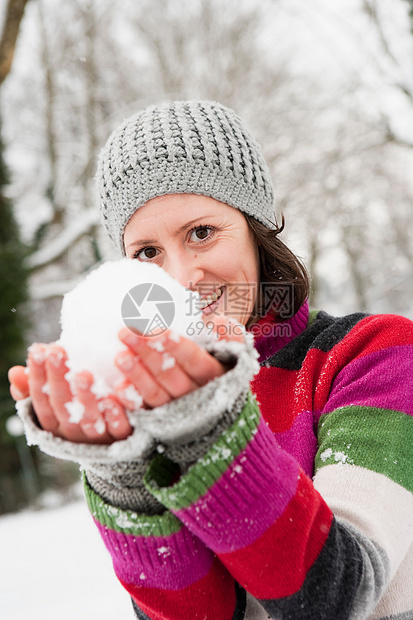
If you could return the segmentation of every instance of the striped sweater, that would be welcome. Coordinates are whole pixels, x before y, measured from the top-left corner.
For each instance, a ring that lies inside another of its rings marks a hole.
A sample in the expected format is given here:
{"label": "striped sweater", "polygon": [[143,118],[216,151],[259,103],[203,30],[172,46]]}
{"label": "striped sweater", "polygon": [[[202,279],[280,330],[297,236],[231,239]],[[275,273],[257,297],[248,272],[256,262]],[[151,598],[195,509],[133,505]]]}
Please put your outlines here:
{"label": "striped sweater", "polygon": [[167,509],[162,515],[148,516],[119,508],[104,501],[85,481],[86,496],[93,517],[113,560],[115,573],[132,598],[137,618],[148,620],[231,620],[277,618],[285,620],[412,620],[413,614],[413,322],[393,315],[372,316],[357,314],[337,319],[323,312],[309,313],[305,305],[277,338],[270,334],[255,341],[260,355],[260,371],[251,383],[251,390],[237,419],[187,472],[181,475],[173,463],[160,454],[151,463],[144,479],[148,489]]}

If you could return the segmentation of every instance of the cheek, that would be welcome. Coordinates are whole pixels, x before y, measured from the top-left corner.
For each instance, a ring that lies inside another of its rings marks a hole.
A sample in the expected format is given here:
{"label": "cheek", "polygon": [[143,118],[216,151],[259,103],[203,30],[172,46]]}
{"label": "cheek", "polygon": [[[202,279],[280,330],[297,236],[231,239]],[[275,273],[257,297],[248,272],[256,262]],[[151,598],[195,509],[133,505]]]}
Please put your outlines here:
{"label": "cheek", "polygon": [[241,244],[227,243],[225,244],[217,244],[217,246],[209,251],[205,259],[208,263],[210,267],[223,272],[232,272],[239,275],[236,279],[247,273],[251,276],[255,276],[257,272],[256,266],[256,258],[254,254],[249,248],[245,247]]}
{"label": "cheek", "polygon": [[[231,244],[216,244],[215,246],[210,248],[207,252],[198,254],[199,261],[207,271],[214,273],[221,273],[231,271],[236,260],[234,257],[234,250]],[[197,258],[196,253],[193,258]]]}
{"label": "cheek", "polygon": [[210,277],[217,281],[221,281],[256,284],[259,280],[260,271],[259,266],[259,258],[258,249],[255,243],[250,238],[244,239],[221,239],[214,246],[209,248],[204,254],[196,250],[192,257],[197,258],[198,263]]}

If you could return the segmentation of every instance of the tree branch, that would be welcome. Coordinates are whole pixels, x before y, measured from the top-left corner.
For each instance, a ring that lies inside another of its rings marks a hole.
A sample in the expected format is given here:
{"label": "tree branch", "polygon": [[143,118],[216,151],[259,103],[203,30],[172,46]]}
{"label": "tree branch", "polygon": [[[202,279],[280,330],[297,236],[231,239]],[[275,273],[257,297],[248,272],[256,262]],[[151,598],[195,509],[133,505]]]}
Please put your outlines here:
{"label": "tree branch", "polygon": [[5,16],[3,30],[0,42],[0,86],[10,71],[14,54],[18,34],[20,25],[24,12],[28,0],[8,0]]}
{"label": "tree branch", "polygon": [[65,229],[47,245],[28,257],[28,268],[34,271],[41,268],[51,263],[62,256],[71,246],[81,238],[89,233],[98,225],[100,218],[98,211],[94,209],[87,209],[74,220],[71,225]]}

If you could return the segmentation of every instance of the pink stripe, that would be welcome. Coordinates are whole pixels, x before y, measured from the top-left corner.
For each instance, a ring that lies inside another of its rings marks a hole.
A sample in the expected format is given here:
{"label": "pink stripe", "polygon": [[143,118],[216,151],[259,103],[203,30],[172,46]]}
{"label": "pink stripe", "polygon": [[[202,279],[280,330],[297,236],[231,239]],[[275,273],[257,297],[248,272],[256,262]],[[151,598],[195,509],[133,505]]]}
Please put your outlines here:
{"label": "pink stripe", "polygon": [[272,432],[261,418],[256,435],[244,450],[206,494],[190,507],[175,512],[176,516],[183,522],[212,549],[217,553],[225,553],[243,548],[257,540],[280,516],[295,494],[298,482],[299,467],[295,460],[278,446]]}
{"label": "pink stripe", "polygon": [[328,413],[339,407],[350,406],[358,406],[373,407],[396,410],[413,416],[413,401],[412,397],[413,387],[413,345],[401,345],[380,350],[355,360],[347,365],[338,375],[333,385],[329,399],[322,413]]}
{"label": "pink stripe", "polygon": [[304,331],[308,324],[309,312],[308,300],[301,307],[293,317],[284,321],[278,321],[268,314],[250,327],[250,331],[254,334],[254,341],[255,347],[260,355],[259,362],[266,360],[280,350],[296,337]]}
{"label": "pink stripe", "polygon": [[276,440],[279,445],[296,459],[300,464],[305,473],[312,478],[314,471],[314,461],[317,449],[317,440],[314,431],[314,415],[312,411],[304,411],[296,417],[290,429],[284,432],[274,434]]}
{"label": "pink stripe", "polygon": [[161,537],[139,537],[113,531],[95,521],[104,542],[112,557],[115,573],[123,582],[140,586],[176,591],[191,585],[208,574],[213,562],[213,554],[201,541],[194,536],[183,526],[180,531],[169,536]]}

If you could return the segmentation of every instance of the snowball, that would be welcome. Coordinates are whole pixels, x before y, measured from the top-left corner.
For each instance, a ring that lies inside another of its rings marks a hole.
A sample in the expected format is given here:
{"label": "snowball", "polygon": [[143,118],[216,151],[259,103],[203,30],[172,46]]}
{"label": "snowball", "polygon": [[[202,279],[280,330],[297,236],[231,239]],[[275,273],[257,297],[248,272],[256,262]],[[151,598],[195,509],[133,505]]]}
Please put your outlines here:
{"label": "snowball", "polygon": [[124,378],[113,362],[115,355],[126,348],[118,338],[118,331],[126,325],[132,329],[135,328],[147,336],[152,336],[163,331],[167,328],[171,329],[175,339],[179,339],[179,335],[190,337],[201,346],[205,346],[214,336],[210,334],[210,330],[202,329],[202,311],[199,305],[200,297],[198,293],[186,289],[156,265],[124,258],[118,261],[108,261],[89,274],[70,292],[64,296],[61,313],[61,336],[58,343],[66,350],[68,357],[68,366],[71,373],[87,370],[93,374],[95,380],[94,391],[99,396],[107,395],[118,381]]}

